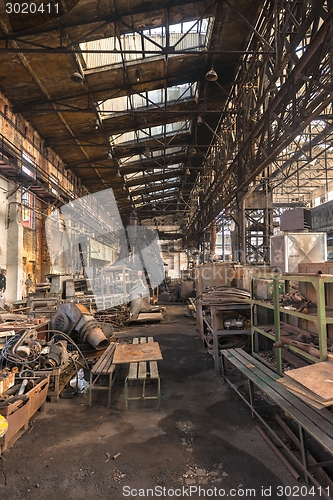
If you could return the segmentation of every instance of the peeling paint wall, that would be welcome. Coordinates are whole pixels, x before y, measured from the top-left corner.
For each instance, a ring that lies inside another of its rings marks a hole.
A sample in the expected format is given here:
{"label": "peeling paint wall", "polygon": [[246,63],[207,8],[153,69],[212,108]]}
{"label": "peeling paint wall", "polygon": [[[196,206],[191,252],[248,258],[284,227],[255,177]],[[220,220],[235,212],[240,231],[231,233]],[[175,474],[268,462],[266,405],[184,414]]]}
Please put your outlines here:
{"label": "peeling paint wall", "polygon": [[[29,272],[33,275],[34,282],[43,282],[45,276],[50,270],[50,261],[45,232],[45,219],[52,209],[51,205],[34,194],[29,189],[29,177],[31,169],[31,180],[33,180],[34,170],[37,168],[45,172],[45,180],[51,182],[49,189],[56,189],[58,185],[68,193],[77,193],[78,189],[84,192],[77,177],[70,171],[65,170],[63,162],[51,149],[46,147],[43,140],[24,118],[13,113],[9,102],[0,92],[0,229],[2,236],[0,243],[0,267],[7,268],[7,282],[6,303],[11,303],[24,297],[25,293],[24,283]],[[5,177],[7,173],[1,162],[4,144],[8,141],[15,152],[12,165],[17,169],[18,174],[23,171],[27,180],[8,182]],[[23,170],[26,161],[26,171]]]}

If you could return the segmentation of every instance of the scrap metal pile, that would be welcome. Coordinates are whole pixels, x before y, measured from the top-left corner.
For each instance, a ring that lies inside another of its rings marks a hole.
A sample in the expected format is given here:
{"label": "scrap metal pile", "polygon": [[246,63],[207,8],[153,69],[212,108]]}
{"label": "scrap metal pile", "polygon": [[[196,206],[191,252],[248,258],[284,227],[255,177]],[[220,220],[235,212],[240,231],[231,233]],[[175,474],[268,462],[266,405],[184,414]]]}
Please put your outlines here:
{"label": "scrap metal pile", "polygon": [[41,330],[37,325],[31,325],[18,331],[9,332],[0,354],[0,368],[15,372],[16,382],[20,383],[25,379],[32,381],[42,375],[49,375],[50,380],[49,394],[57,400],[62,390],[83,365],[88,366],[86,359],[81,350],[95,352],[105,349],[109,345],[109,341],[103,332],[100,324],[89,312],[84,306],[72,303],[64,303],[59,306],[49,324],[45,325],[45,329]]}
{"label": "scrap metal pile", "polygon": [[59,334],[52,337],[50,341],[38,338],[38,332],[33,328],[25,330],[22,334],[18,334],[8,339],[0,354],[0,361],[2,366],[15,372],[19,372],[20,376],[29,375],[33,377],[36,371],[49,370],[69,363],[71,359],[78,359],[78,353],[67,351],[67,340],[60,338]]}
{"label": "scrap metal pile", "polygon": [[[280,306],[286,309],[293,310],[306,314],[308,313],[308,309],[312,304],[311,300],[309,300],[301,294],[297,289],[288,293],[282,294],[279,297],[279,302]],[[273,303],[273,299],[269,299],[265,302]]]}

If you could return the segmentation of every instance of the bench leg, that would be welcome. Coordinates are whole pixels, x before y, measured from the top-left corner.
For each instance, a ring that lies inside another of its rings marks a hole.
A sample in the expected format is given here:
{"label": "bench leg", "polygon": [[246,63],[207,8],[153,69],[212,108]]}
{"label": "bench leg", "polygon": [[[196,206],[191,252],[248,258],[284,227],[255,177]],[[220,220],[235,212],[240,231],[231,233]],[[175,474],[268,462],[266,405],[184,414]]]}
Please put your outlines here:
{"label": "bench leg", "polygon": [[127,412],[128,408],[128,377],[126,377],[125,380],[125,409]]}
{"label": "bench leg", "polygon": [[108,406],[106,407],[110,408],[111,406],[111,399],[112,383],[112,372],[109,376],[109,381],[108,398]]}
{"label": "bench leg", "polygon": [[157,394],[158,402],[157,409],[160,409],[161,396],[160,383],[160,377],[158,377],[157,380]]}
{"label": "bench leg", "polygon": [[248,378],[249,395],[251,410],[251,415],[253,419],[255,415],[254,414],[253,407],[254,409],[254,387],[252,381],[249,379]]}
{"label": "bench leg", "polygon": [[91,373],[90,372],[90,377],[89,392],[89,407],[91,407],[92,403],[92,378],[93,378]]}
{"label": "bench leg", "polygon": [[222,349],[220,354],[221,358],[221,372],[223,379],[225,376],[225,359],[222,353]]}
{"label": "bench leg", "polygon": [[305,446],[305,442],[304,429],[299,424],[299,433],[301,448],[302,457],[303,469],[305,481],[308,485],[309,481],[309,479],[307,474],[306,471],[308,471],[308,463],[306,450]]}

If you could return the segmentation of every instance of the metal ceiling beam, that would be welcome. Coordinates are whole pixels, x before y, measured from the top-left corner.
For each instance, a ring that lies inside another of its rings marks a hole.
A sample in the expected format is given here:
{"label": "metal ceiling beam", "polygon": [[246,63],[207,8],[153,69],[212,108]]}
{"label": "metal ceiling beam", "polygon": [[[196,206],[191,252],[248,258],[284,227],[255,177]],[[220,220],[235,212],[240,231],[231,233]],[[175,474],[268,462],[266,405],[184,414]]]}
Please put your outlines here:
{"label": "metal ceiling beam", "polygon": [[[93,25],[101,23],[101,28],[105,29],[105,24],[110,24],[119,23],[123,17],[129,17],[128,8],[124,11],[118,11],[108,15],[89,17],[89,16],[85,19],[84,13],[85,7],[82,7],[83,12],[78,21],[73,21],[63,20],[61,25],[64,30],[76,28],[81,28],[85,26]],[[149,14],[167,9],[176,9],[185,5],[201,3],[193,0],[170,0],[159,4],[140,5],[139,7],[131,7],[130,14],[132,19],[143,14]],[[53,24],[49,23],[48,25],[43,24],[33,28],[21,30],[15,33],[9,33],[1,37],[0,36],[0,41],[5,41],[16,40],[22,37],[30,36],[43,35],[43,39],[46,34],[59,31],[59,25],[56,20]],[[213,0],[209,7],[213,13],[213,11],[218,2]],[[203,5],[203,10],[207,12],[207,6],[206,2],[201,2]]]}
{"label": "metal ceiling beam", "polygon": [[[233,142],[240,146],[231,163],[214,184],[205,191],[204,202],[200,205],[200,209],[190,221],[184,241],[185,245],[189,244],[219,213],[223,209],[236,202],[247,190],[250,183],[255,182],[265,168],[273,162],[277,154],[287,147],[308,125],[311,121],[320,115],[333,101],[332,83],[330,61],[327,57],[331,49],[332,38],[333,10],[327,15],[319,29],[317,23],[313,27],[310,42],[296,63],[285,77],[285,81],[279,88],[275,87],[274,96],[271,95],[271,87],[262,90],[263,94],[256,101],[264,102],[265,95],[269,105],[263,114],[258,103],[258,110],[259,118],[257,122],[238,122],[239,140]],[[291,17],[281,18],[281,7],[275,13],[274,21],[291,23]],[[249,91],[243,87],[237,87],[237,96],[243,95],[249,99]],[[297,28],[302,29],[302,22],[309,26],[307,17],[303,19],[294,19]],[[281,62],[278,58],[275,62],[275,71],[282,75]],[[290,58],[284,57],[284,53],[281,49],[280,54],[284,59],[285,64],[290,64]],[[305,9],[303,12],[312,17],[318,13]],[[275,36],[284,31],[275,24]],[[289,41],[280,39],[278,43],[284,42],[289,47]],[[290,3],[285,2],[286,8],[290,9]],[[302,78],[303,75],[309,79],[305,82]],[[324,85],[316,85],[316,81],[320,82]],[[254,106],[253,115],[257,111]],[[299,7],[295,3],[294,8]]]}

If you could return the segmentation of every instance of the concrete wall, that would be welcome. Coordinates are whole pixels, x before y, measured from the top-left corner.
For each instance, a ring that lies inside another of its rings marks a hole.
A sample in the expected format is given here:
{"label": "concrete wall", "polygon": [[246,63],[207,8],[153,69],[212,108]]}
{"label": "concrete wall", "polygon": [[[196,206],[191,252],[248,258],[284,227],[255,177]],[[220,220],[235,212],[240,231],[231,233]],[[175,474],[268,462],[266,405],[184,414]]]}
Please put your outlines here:
{"label": "concrete wall", "polygon": [[7,213],[7,207],[8,203],[7,202],[6,195],[9,189],[9,183],[4,180],[5,179],[0,178],[0,230],[2,237],[0,243],[0,267],[6,267],[7,263],[7,233],[6,229]]}
{"label": "concrete wall", "polygon": [[[5,172],[2,172],[0,167],[0,229],[1,233],[0,248],[0,267],[7,268],[7,289],[5,299],[7,304],[23,298],[25,289],[24,283],[28,273],[32,273],[35,282],[42,282],[46,273],[50,272],[50,262],[45,234],[45,220],[51,208],[48,203],[36,198],[34,199],[33,222],[29,227],[24,227],[27,222],[22,220],[22,193],[27,192],[28,186],[20,186],[5,179]],[[60,185],[69,192],[73,192],[80,184],[72,172],[65,170],[62,161],[50,148],[46,148],[43,140],[24,118],[12,112],[10,103],[0,92],[0,141],[3,138],[12,144],[17,153],[21,152],[20,160],[25,156],[35,162],[39,169],[42,169],[45,174],[52,177],[52,181]],[[20,161],[17,168],[21,168]]]}

